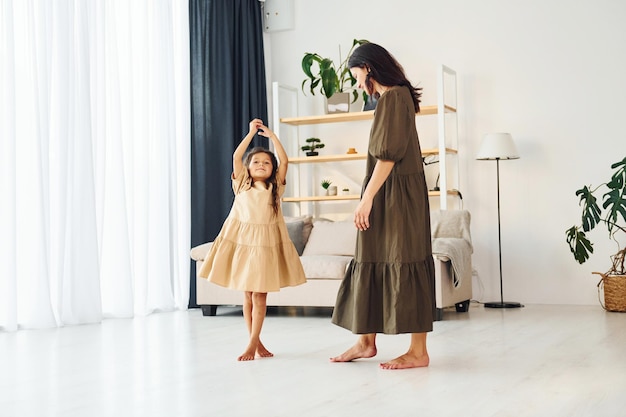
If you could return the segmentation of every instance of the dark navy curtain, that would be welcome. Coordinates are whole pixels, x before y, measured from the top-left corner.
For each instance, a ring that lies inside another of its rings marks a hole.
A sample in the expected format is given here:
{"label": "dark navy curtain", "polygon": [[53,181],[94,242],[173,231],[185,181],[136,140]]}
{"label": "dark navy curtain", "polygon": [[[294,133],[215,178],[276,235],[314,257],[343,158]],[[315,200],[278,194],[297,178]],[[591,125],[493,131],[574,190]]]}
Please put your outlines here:
{"label": "dark navy curtain", "polygon": [[[213,240],[219,231],[231,207],[234,195],[231,187],[232,153],[247,131],[249,121],[258,117],[267,123],[267,100],[263,50],[263,40],[261,7],[258,0],[189,0],[190,23],[191,97],[191,247]],[[191,261],[190,274],[190,307],[197,307],[196,298],[195,267]],[[268,146],[267,139],[257,135],[252,146]]]}

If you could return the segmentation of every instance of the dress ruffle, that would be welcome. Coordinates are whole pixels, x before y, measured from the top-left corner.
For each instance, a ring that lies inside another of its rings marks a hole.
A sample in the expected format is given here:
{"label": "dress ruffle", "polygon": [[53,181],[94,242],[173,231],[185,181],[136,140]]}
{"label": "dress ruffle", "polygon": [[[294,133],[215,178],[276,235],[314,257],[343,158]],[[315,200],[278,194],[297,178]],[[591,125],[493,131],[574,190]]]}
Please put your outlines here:
{"label": "dress ruffle", "polygon": [[333,313],[332,322],[357,334],[379,333],[390,334],[432,332],[435,308],[432,301],[436,295],[432,277],[434,273],[434,263],[431,255],[423,261],[412,263],[381,263],[368,262],[364,263],[353,261],[350,265],[338,293],[336,305]]}
{"label": "dress ruffle", "polygon": [[286,226],[278,222],[269,224],[256,224],[244,223],[234,218],[227,218],[219,235],[215,240],[200,269],[199,276],[206,278],[213,283],[233,290],[260,292],[275,292],[284,287],[300,285],[306,282],[303,269],[296,250],[289,237]]}

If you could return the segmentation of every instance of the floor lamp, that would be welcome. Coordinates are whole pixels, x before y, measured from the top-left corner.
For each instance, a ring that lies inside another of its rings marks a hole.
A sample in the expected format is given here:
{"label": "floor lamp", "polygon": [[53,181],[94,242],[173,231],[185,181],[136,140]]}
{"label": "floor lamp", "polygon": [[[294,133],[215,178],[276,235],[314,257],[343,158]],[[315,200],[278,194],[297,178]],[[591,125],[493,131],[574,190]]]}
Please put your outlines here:
{"label": "floor lamp", "polygon": [[504,301],[503,292],[502,265],[501,234],[500,207],[500,191],[499,164],[500,160],[515,159],[519,159],[519,155],[510,133],[492,133],[485,135],[476,159],[479,160],[495,160],[497,171],[497,199],[498,221],[499,268],[500,278],[500,301],[486,302],[484,306],[490,308],[510,308],[523,307],[519,302]]}

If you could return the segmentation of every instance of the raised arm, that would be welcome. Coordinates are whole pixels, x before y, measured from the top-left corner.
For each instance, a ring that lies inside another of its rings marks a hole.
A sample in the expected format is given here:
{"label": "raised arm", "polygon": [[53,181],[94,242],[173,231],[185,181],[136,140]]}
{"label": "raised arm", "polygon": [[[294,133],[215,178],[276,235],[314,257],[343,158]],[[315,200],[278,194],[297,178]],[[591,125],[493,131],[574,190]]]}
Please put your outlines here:
{"label": "raised arm", "polygon": [[285,182],[288,165],[288,157],[285,150],[276,134],[272,131],[265,125],[258,126],[260,136],[261,135],[267,137],[272,141],[279,163],[277,174],[277,180],[282,184],[286,183]]}
{"label": "raised arm", "polygon": [[249,131],[243,139],[235,150],[233,154],[233,179],[237,176],[243,167],[243,157],[254,136],[259,128],[259,126],[262,126],[262,121],[259,119],[253,119],[249,124]]}

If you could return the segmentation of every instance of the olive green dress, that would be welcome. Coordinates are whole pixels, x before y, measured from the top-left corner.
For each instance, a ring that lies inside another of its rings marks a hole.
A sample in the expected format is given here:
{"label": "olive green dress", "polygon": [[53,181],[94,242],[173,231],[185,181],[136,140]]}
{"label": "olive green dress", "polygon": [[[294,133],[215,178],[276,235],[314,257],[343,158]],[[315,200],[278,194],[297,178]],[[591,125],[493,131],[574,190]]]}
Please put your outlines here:
{"label": "olive green dress", "polygon": [[392,172],[375,196],[370,216],[370,229],[358,232],[355,256],[346,273],[339,290],[333,315],[332,322],[357,334],[378,333],[392,334],[407,333],[419,333],[432,331],[435,312],[434,265],[431,248],[430,211],[420,147],[415,124],[415,111],[409,88],[397,86],[387,91],[378,101],[371,130],[363,191],[370,179],[377,160],[390,160],[395,162]]}

